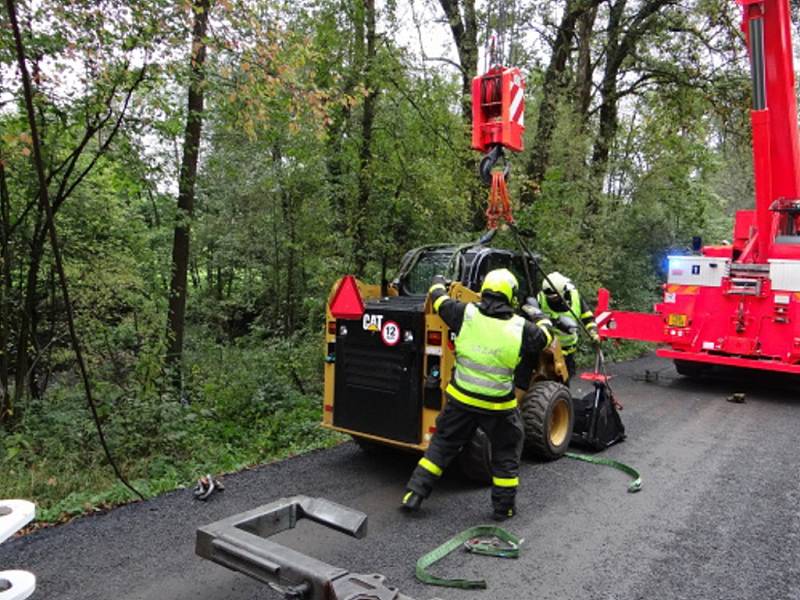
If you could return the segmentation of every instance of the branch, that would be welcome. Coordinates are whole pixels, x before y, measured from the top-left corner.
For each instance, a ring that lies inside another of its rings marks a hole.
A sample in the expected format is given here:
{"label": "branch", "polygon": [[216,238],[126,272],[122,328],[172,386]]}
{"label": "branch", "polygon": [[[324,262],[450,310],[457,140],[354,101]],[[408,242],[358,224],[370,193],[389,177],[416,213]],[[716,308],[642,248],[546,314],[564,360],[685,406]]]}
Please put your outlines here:
{"label": "branch", "polygon": [[423,61],[436,61],[445,63],[450,65],[454,67],[459,70],[462,74],[466,74],[466,70],[458,63],[452,60],[445,57],[423,57]]}
{"label": "branch", "polygon": [[[397,82],[391,77],[387,77],[388,80],[409,103],[421,117],[423,122],[427,124],[428,120],[422,110],[411,96],[407,94]],[[459,155],[449,139],[434,128],[430,127],[430,130],[447,145],[450,150],[456,155]]]}
{"label": "branch", "polygon": [[[66,180],[66,176],[62,181],[62,185],[59,189],[59,193],[55,199],[53,208],[56,212],[62,203],[66,200],[85,177],[93,168],[101,156],[105,153],[118,132],[124,119],[131,98],[134,92],[143,80],[148,65],[144,65],[141,69],[136,79],[128,90],[122,107],[110,133],[93,157],[90,163],[80,174],[65,192],[63,190],[63,185]],[[110,115],[101,123],[104,125],[110,117]]]}

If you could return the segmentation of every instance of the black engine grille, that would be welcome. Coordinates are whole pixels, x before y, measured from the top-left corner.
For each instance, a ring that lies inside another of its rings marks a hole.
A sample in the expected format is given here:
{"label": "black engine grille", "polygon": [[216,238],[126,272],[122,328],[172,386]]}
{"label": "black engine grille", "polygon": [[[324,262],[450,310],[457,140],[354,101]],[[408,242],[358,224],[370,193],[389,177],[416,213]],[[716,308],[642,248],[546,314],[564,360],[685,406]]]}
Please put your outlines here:
{"label": "black engine grille", "polygon": [[395,394],[397,390],[401,385],[401,380],[405,370],[403,366],[397,362],[398,354],[391,352],[382,352],[376,349],[360,348],[349,348],[347,354],[348,368],[344,371],[345,383],[346,387],[357,387],[377,393]]}
{"label": "black engine grille", "polygon": [[395,347],[384,344],[378,331],[365,331],[360,321],[341,321],[347,326],[348,336],[337,336],[336,347],[335,390],[333,422],[335,426],[408,443],[419,443],[421,438],[421,400],[423,329],[423,314],[419,309],[389,310],[383,305],[380,311],[385,321],[397,322],[403,334],[409,330],[413,335],[413,341],[400,341]]}

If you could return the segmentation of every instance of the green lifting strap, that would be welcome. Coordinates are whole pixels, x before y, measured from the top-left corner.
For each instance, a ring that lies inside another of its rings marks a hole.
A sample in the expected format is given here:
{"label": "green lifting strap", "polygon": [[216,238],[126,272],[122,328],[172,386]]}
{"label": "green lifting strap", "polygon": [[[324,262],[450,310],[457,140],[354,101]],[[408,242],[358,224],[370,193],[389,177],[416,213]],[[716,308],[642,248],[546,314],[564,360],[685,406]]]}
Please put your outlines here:
{"label": "green lifting strap", "polygon": [[421,557],[417,562],[415,574],[417,579],[423,583],[431,585],[464,589],[487,589],[487,584],[485,580],[452,579],[438,577],[427,572],[427,569],[463,545],[468,551],[479,554],[505,558],[517,558],[522,540],[513,534],[497,526],[481,525],[465,530],[430,552]]}
{"label": "green lifting strap", "polygon": [[642,484],[641,477],[637,470],[621,462],[602,457],[565,452],[564,456],[574,459],[594,464],[606,465],[617,469],[627,474],[633,478],[628,487],[628,493],[634,493],[640,491]]}

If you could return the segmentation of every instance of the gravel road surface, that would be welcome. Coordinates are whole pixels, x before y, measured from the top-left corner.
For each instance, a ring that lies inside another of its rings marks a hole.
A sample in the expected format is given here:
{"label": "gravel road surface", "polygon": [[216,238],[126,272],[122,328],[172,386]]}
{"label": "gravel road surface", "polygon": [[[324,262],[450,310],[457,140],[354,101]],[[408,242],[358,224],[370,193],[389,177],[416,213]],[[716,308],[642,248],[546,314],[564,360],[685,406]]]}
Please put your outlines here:
{"label": "gravel road surface", "polygon": [[[254,581],[194,555],[195,528],[286,496],[301,494],[324,497],[369,514],[369,535],[358,541],[306,522],[278,537],[285,543],[325,561],[361,573],[378,572],[413,598],[577,600],[645,599],[764,600],[800,599],[800,470],[797,457],[800,432],[800,384],[790,379],[760,374],[739,374],[699,381],[680,379],[668,363],[651,356],[612,366],[616,394],[623,403],[628,439],[604,453],[640,470],[644,487],[638,494],[626,494],[628,477],[616,470],[566,459],[550,463],[524,462],[518,503],[520,514],[506,527],[526,539],[519,561],[460,554],[438,564],[434,572],[447,577],[485,577],[489,589],[468,592],[424,586],[413,579],[415,559],[465,528],[487,522],[490,513],[489,490],[468,483],[454,474],[444,478],[419,515],[407,516],[397,509],[404,483],[414,464],[413,456],[369,457],[351,443],[225,477],[226,491],[206,503],[194,501],[190,490],[183,490],[11,541],[0,547],[0,568],[28,568],[39,577],[35,598],[66,600],[267,600],[281,595]],[[725,401],[732,392],[746,392],[746,404]],[[658,382],[644,382],[645,370],[660,372]]]}

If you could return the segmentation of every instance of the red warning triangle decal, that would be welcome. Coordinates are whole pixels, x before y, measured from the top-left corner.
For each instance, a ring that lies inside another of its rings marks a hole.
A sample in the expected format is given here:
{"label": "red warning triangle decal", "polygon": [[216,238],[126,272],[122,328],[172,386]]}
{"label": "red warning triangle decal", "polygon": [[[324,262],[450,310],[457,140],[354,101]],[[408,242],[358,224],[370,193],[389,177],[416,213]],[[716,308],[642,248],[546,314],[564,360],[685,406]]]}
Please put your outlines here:
{"label": "red warning triangle decal", "polygon": [[330,311],[334,318],[341,319],[358,319],[363,315],[365,308],[357,286],[355,278],[351,275],[347,275],[342,280],[330,304]]}

